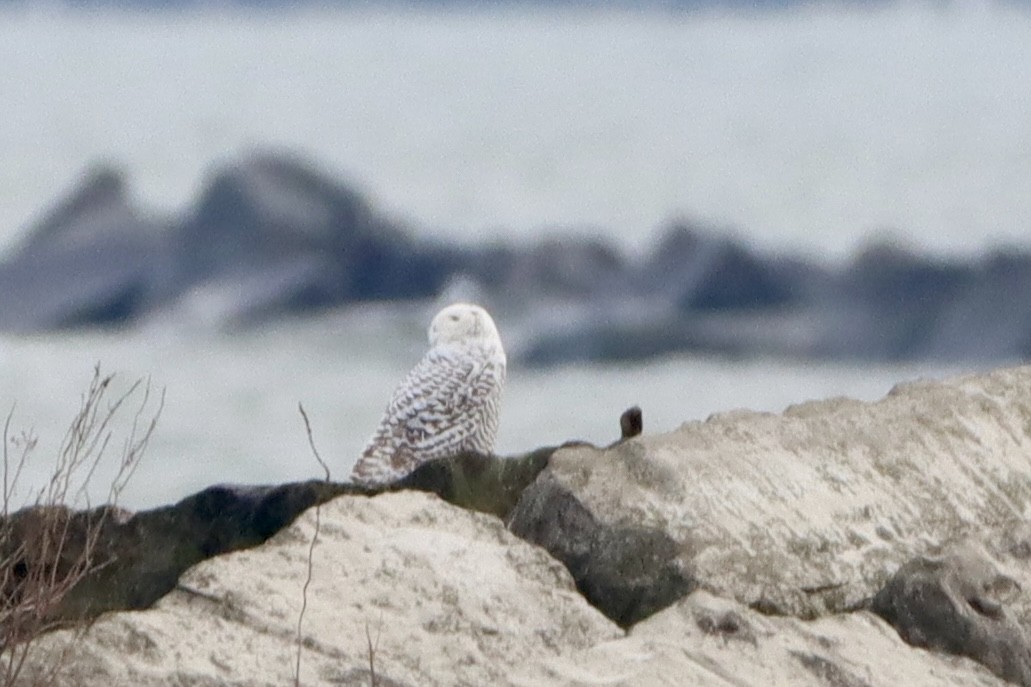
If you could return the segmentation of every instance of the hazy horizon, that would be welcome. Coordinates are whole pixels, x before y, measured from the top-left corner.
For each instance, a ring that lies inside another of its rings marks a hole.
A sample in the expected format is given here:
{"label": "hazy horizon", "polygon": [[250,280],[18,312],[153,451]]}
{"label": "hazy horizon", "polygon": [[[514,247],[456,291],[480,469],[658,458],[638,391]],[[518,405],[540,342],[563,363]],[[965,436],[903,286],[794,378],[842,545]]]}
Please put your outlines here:
{"label": "hazy horizon", "polygon": [[1001,244],[1031,247],[1031,120],[1026,75],[1031,62],[1031,14],[1006,7],[965,5],[948,8],[909,5],[866,9],[691,13],[579,11],[312,10],[268,14],[0,11],[0,59],[9,66],[0,77],[0,149],[7,151],[0,173],[0,246],[6,247],[99,160],[124,166],[139,202],[165,212],[181,210],[196,196],[209,170],[257,146],[296,149],[367,193],[378,207],[422,233],[469,242],[501,235],[531,239],[560,230],[610,237],[632,250],[644,248],[672,218],[697,218],[766,248],[836,258],[887,232],[920,250],[948,254],[980,252]]}

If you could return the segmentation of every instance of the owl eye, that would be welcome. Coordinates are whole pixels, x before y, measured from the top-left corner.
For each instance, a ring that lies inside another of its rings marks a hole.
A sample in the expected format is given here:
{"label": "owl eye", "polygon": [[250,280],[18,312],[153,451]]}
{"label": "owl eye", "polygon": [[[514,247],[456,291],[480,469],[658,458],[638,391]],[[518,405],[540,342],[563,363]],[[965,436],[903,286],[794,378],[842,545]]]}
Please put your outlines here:
{"label": "owl eye", "polygon": [[457,314],[453,314],[449,316],[449,319],[454,322],[458,322],[460,318]]}

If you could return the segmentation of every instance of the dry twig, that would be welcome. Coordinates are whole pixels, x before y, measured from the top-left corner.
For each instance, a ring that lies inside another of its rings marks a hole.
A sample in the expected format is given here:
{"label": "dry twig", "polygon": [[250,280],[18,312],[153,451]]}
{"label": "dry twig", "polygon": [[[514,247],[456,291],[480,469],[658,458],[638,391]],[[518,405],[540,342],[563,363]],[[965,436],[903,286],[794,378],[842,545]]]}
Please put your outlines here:
{"label": "dry twig", "polygon": [[[300,675],[303,647],[303,620],[307,607],[308,591],[313,575],[313,556],[320,529],[320,512],[321,504],[317,502],[315,509],[315,528],[309,547],[307,559],[307,570],[306,579],[302,589],[302,604],[297,623],[297,648],[295,670],[295,687],[300,687]],[[325,472],[325,481],[329,482],[331,478],[329,467],[322,459],[315,444],[309,419],[303,405],[299,403],[298,408],[304,422],[307,437],[310,448],[314,456]]]}
{"label": "dry twig", "polygon": [[378,650],[380,635],[382,628],[382,621],[378,627],[375,645],[373,643],[368,623],[366,620],[365,626],[365,630],[367,641],[367,651],[369,663],[370,679],[370,683],[371,687],[378,687],[378,682],[375,670],[375,657]]}
{"label": "dry twig", "polygon": [[[115,503],[141,461],[164,405],[163,391],[150,421],[140,425],[144,414],[150,411],[150,383],[138,380],[110,403],[107,399],[113,375],[102,375],[98,364],[77,411],[61,443],[49,481],[29,498],[23,509],[11,513],[18,480],[37,443],[31,431],[12,438],[10,430],[14,409],[7,415],[3,431],[3,513],[0,528],[0,687],[12,685],[22,672],[33,641],[53,626],[55,612],[64,596],[83,579],[109,562],[98,558],[98,540],[110,516],[117,511]],[[107,506],[89,511],[88,487],[116,432],[113,427],[121,407],[136,399],[140,400],[121,452],[117,469],[108,489]],[[53,660],[43,675],[36,676],[37,684],[48,684],[61,665]],[[76,513],[68,506],[84,503],[88,510]],[[17,449],[12,472],[11,446]]]}

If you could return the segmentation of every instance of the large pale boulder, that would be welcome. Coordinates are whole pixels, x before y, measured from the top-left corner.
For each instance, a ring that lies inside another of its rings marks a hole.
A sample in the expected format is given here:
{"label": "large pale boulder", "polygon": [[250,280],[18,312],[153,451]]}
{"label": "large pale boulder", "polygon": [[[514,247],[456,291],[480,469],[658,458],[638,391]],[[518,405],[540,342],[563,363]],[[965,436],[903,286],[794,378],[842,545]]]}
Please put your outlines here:
{"label": "large pale boulder", "polygon": [[889,625],[874,615],[862,612],[807,621],[791,618],[764,616],[739,604],[698,591],[634,627],[626,638],[613,639],[567,655],[543,659],[514,675],[513,684],[523,687],[595,686],[618,687],[661,687],[676,684],[697,687],[739,687],[745,685],[789,685],[793,687],[955,687],[1003,687],[1006,683],[972,661],[938,655],[906,645]]}
{"label": "large pale boulder", "polygon": [[543,546],[568,565],[585,596],[625,627],[633,624],[700,586],[770,614],[814,617],[863,606],[907,560],[931,552],[936,546],[971,536],[984,537],[1010,529],[1031,511],[1031,366],[944,381],[902,384],[876,404],[835,398],[791,407],[782,414],[733,412],[686,424],[673,433],[637,438],[604,450],[582,445],[555,452],[548,467],[526,491],[510,518],[513,532]]}
{"label": "large pale boulder", "polygon": [[174,591],[149,610],[115,613],[102,617],[80,638],[65,630],[45,636],[33,647],[26,679],[57,664],[60,670],[47,684],[92,686],[129,685],[285,685],[293,683],[297,633],[316,517],[320,525],[302,625],[301,685],[369,685],[373,669],[380,686],[473,685],[503,684],[515,667],[622,635],[619,629],[583,600],[564,567],[541,550],[512,536],[497,517],[458,509],[429,494],[404,492],[373,497],[344,496],[308,512],[260,547],[214,558],[191,568]]}

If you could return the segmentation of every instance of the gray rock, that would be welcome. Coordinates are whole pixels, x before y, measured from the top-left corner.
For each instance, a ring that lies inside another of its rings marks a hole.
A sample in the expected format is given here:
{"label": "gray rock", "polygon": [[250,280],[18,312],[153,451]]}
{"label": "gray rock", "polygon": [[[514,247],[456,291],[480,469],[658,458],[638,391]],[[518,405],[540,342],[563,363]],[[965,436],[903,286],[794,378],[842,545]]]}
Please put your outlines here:
{"label": "gray rock", "polygon": [[555,687],[567,685],[608,685],[614,687],[664,687],[670,685],[690,685],[700,687],[734,687],[787,684],[793,687],[939,687],[1002,687],[1005,683],[972,661],[937,654],[907,646],[887,623],[867,611],[805,621],[788,617],[766,616],[732,601],[699,590],[631,629],[627,636],[532,663],[514,675],[513,683],[522,687]]}
{"label": "gray rock", "polygon": [[0,290],[5,294],[0,306],[0,330],[37,331],[93,325],[117,325],[135,320],[153,305],[152,280],[167,258],[162,241],[165,222],[154,218],[137,208],[129,196],[123,173],[112,168],[102,167],[87,172],[77,187],[33,227],[26,239],[0,266]]}
{"label": "gray rock", "polygon": [[560,300],[590,300],[607,297],[616,291],[624,290],[630,267],[625,257],[610,243],[598,239],[569,236],[562,239],[547,238],[538,243],[525,245],[505,244],[486,247],[472,252],[468,257],[466,270],[495,294],[519,294],[522,299],[534,296],[545,296]]}
{"label": "gray rock", "polygon": [[412,240],[403,229],[378,215],[361,195],[338,182],[308,162],[290,154],[258,152],[218,171],[207,183],[193,211],[170,235],[176,270],[165,276],[164,291],[174,296],[193,288],[213,288],[240,293],[240,303],[231,310],[237,320],[251,320],[360,300],[426,298],[435,294],[454,270],[453,257],[440,247]]}
{"label": "gray rock", "polygon": [[510,517],[513,531],[546,548],[567,565],[581,590],[608,616],[624,624],[640,619],[696,588],[706,589],[768,614],[810,618],[862,608],[903,564],[940,544],[973,534],[995,538],[1031,507],[1031,477],[1027,469],[1027,447],[1031,442],[1031,368],[1023,367],[935,383],[904,384],[876,404],[837,398],[791,407],[781,415],[740,411],[688,423],[670,434],[638,437],[604,450],[586,446],[564,448],[554,453],[548,467],[526,491]]}
{"label": "gray rock", "polygon": [[920,556],[903,565],[873,599],[872,609],[895,627],[906,641],[914,645],[969,657],[981,663],[1003,679],[1026,686],[1031,685],[1031,642],[1025,628],[1017,620],[1012,609],[1014,600],[1023,594],[1018,582],[1000,571],[997,564],[983,548],[969,544],[948,548],[943,554]]}
{"label": "gray rock", "polygon": [[681,224],[671,228],[644,266],[644,282],[660,279],[659,290],[672,291],[678,310],[685,313],[718,311],[727,312],[778,310],[792,305],[802,294],[804,271],[770,256],[761,256],[739,241],[715,235],[699,227]]}
{"label": "gray rock", "polygon": [[584,597],[622,627],[629,627],[694,590],[698,585],[696,579],[685,570],[677,542],[662,530],[625,523],[613,524],[601,521],[550,475],[544,474],[523,496],[508,525],[513,533],[542,547],[567,566]]}
{"label": "gray rock", "polygon": [[955,261],[948,262],[914,254],[889,243],[877,243],[864,250],[835,278],[826,291],[815,298],[816,312],[826,315],[827,325],[813,351],[819,355],[877,360],[904,360],[925,359],[935,351],[941,351],[949,339],[973,339],[974,330],[964,332],[943,330],[942,323],[952,305],[979,281],[976,266]]}
{"label": "gray rock", "polygon": [[1031,353],[1031,309],[1026,298],[1016,295],[1031,292],[1031,254],[1010,251],[989,255],[979,264],[973,266],[973,275],[966,288],[958,293],[942,309],[926,352],[929,357],[954,360],[996,360],[1017,358],[1026,359]]}

